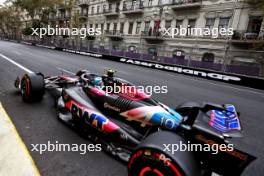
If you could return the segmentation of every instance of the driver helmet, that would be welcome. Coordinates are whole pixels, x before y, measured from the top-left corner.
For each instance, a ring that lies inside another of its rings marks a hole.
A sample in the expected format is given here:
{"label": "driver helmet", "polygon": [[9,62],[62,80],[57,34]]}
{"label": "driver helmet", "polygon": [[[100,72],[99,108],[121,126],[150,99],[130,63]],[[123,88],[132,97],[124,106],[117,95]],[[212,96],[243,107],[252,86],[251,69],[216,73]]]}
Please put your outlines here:
{"label": "driver helmet", "polygon": [[97,88],[102,89],[103,87],[103,82],[101,77],[96,77],[91,80],[91,84]]}
{"label": "driver helmet", "polygon": [[105,76],[110,77],[114,77],[114,75],[116,71],[112,69],[109,69],[105,70]]}

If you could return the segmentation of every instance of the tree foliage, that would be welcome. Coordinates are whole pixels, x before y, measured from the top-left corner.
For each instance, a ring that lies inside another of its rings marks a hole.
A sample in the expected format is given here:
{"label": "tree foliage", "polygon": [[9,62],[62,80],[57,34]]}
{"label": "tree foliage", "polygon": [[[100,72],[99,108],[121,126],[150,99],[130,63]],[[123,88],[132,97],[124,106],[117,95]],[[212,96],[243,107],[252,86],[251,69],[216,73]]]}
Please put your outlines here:
{"label": "tree foliage", "polygon": [[[40,26],[43,24],[47,24],[48,22],[48,18],[50,13],[56,13],[56,6],[59,5],[63,4],[64,0],[7,0],[3,6],[0,6],[0,32],[5,35],[9,34],[13,35],[17,35],[20,32],[25,33],[29,33],[29,30],[27,29],[26,28]],[[27,19],[31,22],[30,25],[23,29],[22,28],[26,25],[24,24]]]}
{"label": "tree foliage", "polygon": [[37,18],[41,18],[43,15],[43,14],[47,13],[51,11],[54,11],[55,6],[59,4],[62,4],[62,0],[13,0],[12,2],[13,4],[18,6],[22,8],[21,9],[25,10],[27,13],[33,20]]}
{"label": "tree foliage", "polygon": [[7,35],[11,34],[13,38],[14,37],[18,36],[21,29],[21,23],[22,25],[21,18],[21,13],[20,9],[16,6],[12,5],[13,6],[10,6],[5,5],[0,7],[0,32],[5,35]]}

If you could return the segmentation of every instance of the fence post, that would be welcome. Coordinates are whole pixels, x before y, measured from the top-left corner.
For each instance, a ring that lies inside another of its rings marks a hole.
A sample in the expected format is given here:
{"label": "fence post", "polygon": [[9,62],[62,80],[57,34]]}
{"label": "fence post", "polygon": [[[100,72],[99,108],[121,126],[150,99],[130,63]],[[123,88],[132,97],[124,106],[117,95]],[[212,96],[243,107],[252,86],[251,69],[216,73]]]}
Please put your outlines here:
{"label": "fence post", "polygon": [[127,46],[126,43],[124,48],[122,48],[123,52],[123,57],[126,57],[126,54]]}
{"label": "fence post", "polygon": [[229,43],[229,39],[228,38],[227,45],[225,47],[224,59],[222,67],[222,72],[226,72],[226,68],[227,60],[228,56],[227,58],[228,51],[230,47]]}
{"label": "fence post", "polygon": [[111,41],[110,43],[108,38],[109,48],[109,55],[112,56],[112,43]]}
{"label": "fence post", "polygon": [[141,30],[140,40],[140,44],[139,45],[141,50],[140,53],[140,58],[138,59],[143,60],[143,55],[142,51],[143,49],[142,36],[142,32]]}

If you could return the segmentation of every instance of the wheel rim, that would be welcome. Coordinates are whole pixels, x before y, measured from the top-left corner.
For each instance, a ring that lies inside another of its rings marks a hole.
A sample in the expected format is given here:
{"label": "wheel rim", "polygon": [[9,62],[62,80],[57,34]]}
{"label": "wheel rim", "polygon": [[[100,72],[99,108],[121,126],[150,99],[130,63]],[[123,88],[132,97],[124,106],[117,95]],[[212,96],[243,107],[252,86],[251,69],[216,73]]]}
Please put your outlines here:
{"label": "wheel rim", "polygon": [[29,81],[25,79],[22,81],[21,88],[22,96],[26,98],[29,96],[30,92]]}
{"label": "wheel rim", "polygon": [[151,169],[151,168],[147,166],[147,167],[142,168],[139,174],[139,176],[165,176],[162,172],[157,169]]}
{"label": "wheel rim", "polygon": [[176,163],[173,163],[169,158],[164,155],[159,153],[159,152],[147,150],[140,150],[133,154],[129,163],[128,167],[131,172],[131,176],[135,175],[140,176],[165,176],[169,175],[180,176],[184,175]]}

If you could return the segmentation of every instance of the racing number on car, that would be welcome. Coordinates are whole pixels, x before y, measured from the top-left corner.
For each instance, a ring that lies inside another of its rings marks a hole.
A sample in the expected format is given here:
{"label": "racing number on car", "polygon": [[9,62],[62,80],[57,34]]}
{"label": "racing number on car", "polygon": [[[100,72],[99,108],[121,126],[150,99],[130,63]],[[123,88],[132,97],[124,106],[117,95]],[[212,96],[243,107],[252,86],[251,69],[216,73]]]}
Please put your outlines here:
{"label": "racing number on car", "polygon": [[173,129],[177,127],[177,126],[173,119],[167,118],[166,119],[163,115],[163,117],[161,117],[161,126],[162,126],[168,129]]}

